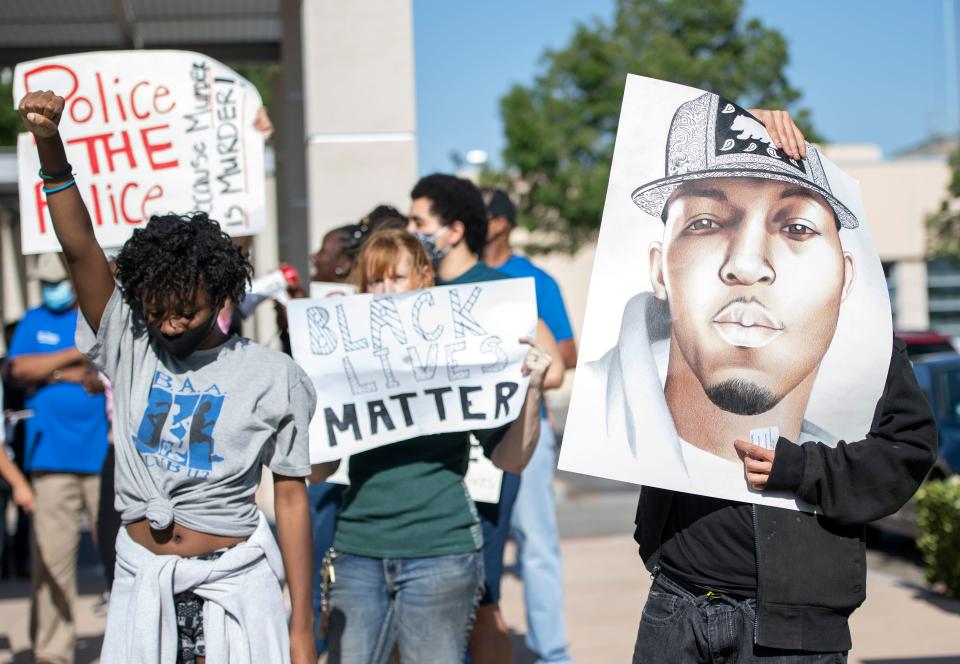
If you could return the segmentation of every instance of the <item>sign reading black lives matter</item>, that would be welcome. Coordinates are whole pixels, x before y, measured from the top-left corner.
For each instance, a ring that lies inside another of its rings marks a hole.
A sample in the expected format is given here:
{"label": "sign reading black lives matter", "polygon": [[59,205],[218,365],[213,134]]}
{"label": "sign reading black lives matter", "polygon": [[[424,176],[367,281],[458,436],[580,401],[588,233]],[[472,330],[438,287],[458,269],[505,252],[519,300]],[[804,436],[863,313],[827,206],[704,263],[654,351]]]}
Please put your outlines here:
{"label": "sign reading black lives matter", "polygon": [[536,314],[534,283],[531,277],[440,287],[393,295],[364,294],[335,298],[294,300],[287,306],[293,356],[310,377],[318,394],[317,409],[310,428],[311,463],[340,459],[369,449],[427,434],[496,428],[517,418],[524,401],[528,381],[520,372],[527,349],[518,338],[535,334]]}
{"label": "sign reading black lives matter", "polygon": [[[193,52],[140,50],[100,52],[59,56],[17,64],[14,74],[14,105],[29,91],[51,90],[66,100],[60,127],[68,158],[76,174],[77,186],[89,210],[98,240],[103,247],[118,247],[154,213],[202,211],[218,221],[226,232],[233,236],[254,235],[265,227],[264,138],[252,125],[262,101],[255,87],[228,67],[204,55]],[[32,134],[20,134],[17,151],[22,249],[25,254],[59,251],[38,173],[39,162]]]}
{"label": "sign reading black lives matter", "polygon": [[580,355],[559,468],[590,475],[720,498],[812,511],[792,497],[750,491],[733,444],[738,439],[773,448],[781,436],[793,443],[817,441],[830,446],[864,438],[888,371],[892,340],[890,308],[884,274],[871,237],[857,182],[838,169],[816,147],[808,145],[806,158],[795,160],[775,147],[762,123],[734,102],[697,89],[630,75],[627,81],[587,305]]}

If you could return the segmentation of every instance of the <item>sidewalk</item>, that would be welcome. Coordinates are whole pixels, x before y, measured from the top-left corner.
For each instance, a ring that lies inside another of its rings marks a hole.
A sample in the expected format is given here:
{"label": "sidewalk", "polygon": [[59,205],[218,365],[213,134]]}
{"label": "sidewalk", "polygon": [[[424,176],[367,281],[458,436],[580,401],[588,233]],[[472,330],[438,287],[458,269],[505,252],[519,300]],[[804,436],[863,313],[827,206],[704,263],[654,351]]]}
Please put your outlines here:
{"label": "sidewalk", "polygon": [[[638,557],[636,545],[628,535],[564,540],[561,544],[564,561],[568,630],[573,660],[585,664],[630,663],[640,615],[650,581]],[[867,602],[852,616],[853,648],[849,660],[850,664],[935,664],[960,663],[960,601],[948,600],[931,594],[922,588],[908,586],[886,574],[869,572],[867,587]],[[518,634],[525,632],[521,584],[514,576],[504,578],[502,609],[512,630]],[[517,662],[535,662],[529,653],[518,654]],[[508,553],[508,562],[515,555],[511,549]],[[519,637],[514,644],[523,644]]]}
{"label": "sidewalk", "polygon": [[[563,543],[568,629],[574,661],[584,664],[629,663],[634,639],[649,580],[637,556],[635,543],[627,535],[565,539]],[[852,618],[854,645],[850,664],[943,664],[960,661],[960,601],[946,600],[880,572],[871,572],[868,579],[868,600]],[[0,582],[0,664],[28,664],[33,661],[28,651],[29,582]],[[103,583],[93,567],[82,568],[78,612],[79,641],[77,664],[91,664],[97,661],[104,620],[92,611]],[[522,649],[524,626],[521,584],[509,573],[504,579],[502,609],[516,637],[518,663],[534,662],[534,658]],[[512,548],[507,555],[508,563],[515,556]]]}

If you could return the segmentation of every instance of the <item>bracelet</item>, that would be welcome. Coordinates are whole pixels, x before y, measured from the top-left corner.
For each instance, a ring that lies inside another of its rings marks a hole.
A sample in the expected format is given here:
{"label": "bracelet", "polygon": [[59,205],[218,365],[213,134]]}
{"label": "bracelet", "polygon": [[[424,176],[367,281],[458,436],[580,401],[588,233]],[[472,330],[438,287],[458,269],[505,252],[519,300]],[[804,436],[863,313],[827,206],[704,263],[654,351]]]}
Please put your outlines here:
{"label": "bracelet", "polygon": [[76,185],[75,179],[71,179],[68,183],[64,184],[53,189],[42,188],[43,193],[47,194],[47,195],[61,191],[62,191]]}
{"label": "bracelet", "polygon": [[41,179],[45,181],[59,180],[73,175],[73,167],[68,163],[64,171],[56,174],[47,174],[42,169],[39,169],[38,174]]}

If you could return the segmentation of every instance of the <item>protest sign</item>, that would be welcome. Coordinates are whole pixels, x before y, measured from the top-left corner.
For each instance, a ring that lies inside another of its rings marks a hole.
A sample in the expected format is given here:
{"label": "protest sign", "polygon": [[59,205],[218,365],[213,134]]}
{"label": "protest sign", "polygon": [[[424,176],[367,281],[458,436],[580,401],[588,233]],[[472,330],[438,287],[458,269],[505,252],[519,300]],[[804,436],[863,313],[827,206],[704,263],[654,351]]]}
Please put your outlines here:
{"label": "protest sign", "polygon": [[313,299],[322,299],[328,297],[351,295],[357,293],[357,287],[352,284],[347,283],[329,282],[311,282],[309,286],[309,296]]}
{"label": "protest sign", "polygon": [[[14,74],[14,105],[29,91],[51,90],[66,100],[59,129],[101,247],[118,247],[154,213],[202,211],[218,221],[226,232],[235,236],[256,234],[265,226],[264,138],[252,125],[262,103],[256,88],[228,67],[204,55],[189,52],[140,50],[101,52],[59,56],[17,64]],[[23,254],[59,251],[38,174],[40,166],[32,134],[19,135],[17,153]]]}
{"label": "protest sign", "polygon": [[503,476],[503,471],[494,465],[492,461],[485,456],[482,448],[475,436],[470,436],[471,445],[469,465],[464,481],[471,498],[476,502],[495,504],[499,503]]}
{"label": "protest sign", "polygon": [[830,445],[865,437],[884,384],[891,351],[891,318],[886,283],[856,183],[809,144],[804,158],[795,159],[774,146],[764,125],[749,112],[713,93],[631,75],[627,81],[586,310],[580,354],[559,468],[590,475],[726,499],[811,510],[791,497],[750,491],[733,442],[738,439],[771,447],[782,437],[793,443],[816,441]]}
{"label": "protest sign", "polygon": [[536,323],[535,290],[531,277],[434,288],[400,294],[375,296],[368,294],[318,300],[293,300],[288,307],[293,356],[310,377],[318,394],[318,407],[310,427],[311,463],[317,463],[342,458],[365,450],[427,434],[490,429],[511,422],[520,414],[529,380],[521,375],[521,364],[528,348],[518,341],[521,336],[534,335]]}

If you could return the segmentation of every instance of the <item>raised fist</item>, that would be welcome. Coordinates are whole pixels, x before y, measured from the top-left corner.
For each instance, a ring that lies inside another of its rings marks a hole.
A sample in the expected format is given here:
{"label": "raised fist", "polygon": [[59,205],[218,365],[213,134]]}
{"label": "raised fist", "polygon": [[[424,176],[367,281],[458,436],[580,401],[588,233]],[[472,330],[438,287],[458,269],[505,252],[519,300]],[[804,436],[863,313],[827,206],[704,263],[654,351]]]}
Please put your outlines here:
{"label": "raised fist", "polygon": [[64,99],[50,91],[35,91],[27,94],[21,101],[18,108],[26,129],[38,137],[47,138],[56,135],[59,123],[65,104]]}

